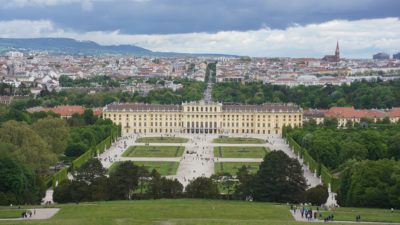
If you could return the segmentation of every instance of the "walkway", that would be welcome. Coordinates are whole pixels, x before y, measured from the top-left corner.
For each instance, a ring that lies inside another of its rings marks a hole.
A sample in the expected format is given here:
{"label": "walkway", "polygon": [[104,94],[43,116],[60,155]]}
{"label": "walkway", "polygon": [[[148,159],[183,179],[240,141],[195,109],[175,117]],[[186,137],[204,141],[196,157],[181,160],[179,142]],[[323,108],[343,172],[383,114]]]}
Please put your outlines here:
{"label": "walkway", "polygon": [[210,137],[206,135],[200,135],[191,137],[188,142],[180,164],[178,168],[176,176],[170,176],[177,179],[186,187],[189,182],[194,179],[198,177],[210,177],[214,172],[214,161],[213,148],[207,144],[210,142]]}
{"label": "walkway", "polygon": [[[362,221],[358,222],[356,221],[340,221],[332,220],[334,221],[330,221],[327,223],[331,223],[350,224],[370,224],[389,225],[400,225],[400,223],[386,222],[368,222]],[[304,217],[301,217],[301,213],[300,210],[296,210],[296,213],[294,213],[291,209],[290,212],[294,219],[299,222],[308,222],[320,223],[324,222],[324,220],[316,219],[309,220]]]}
{"label": "walkway", "polygon": [[30,211],[33,213],[31,217],[25,218],[16,218],[0,219],[0,221],[19,220],[41,220],[48,219],[54,216],[60,209],[58,208],[36,208],[32,209],[26,209],[26,211]]}

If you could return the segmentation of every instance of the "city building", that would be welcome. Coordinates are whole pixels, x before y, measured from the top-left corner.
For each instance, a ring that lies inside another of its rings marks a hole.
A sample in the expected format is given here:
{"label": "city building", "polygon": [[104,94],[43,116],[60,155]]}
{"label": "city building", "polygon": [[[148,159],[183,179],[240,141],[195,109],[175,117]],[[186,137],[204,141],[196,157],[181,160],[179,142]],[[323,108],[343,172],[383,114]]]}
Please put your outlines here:
{"label": "city building", "polygon": [[301,127],[303,122],[303,110],[299,106],[292,104],[279,104],[271,103],[260,105],[226,105],[221,103],[200,101],[196,102],[184,103],[180,105],[169,105],[126,103],[120,104],[116,103],[110,104],[104,107],[103,112],[103,118],[112,120],[116,124],[121,125],[123,133],[171,133],[175,132],[182,133],[204,133],[227,134],[281,134],[283,126]]}
{"label": "city building", "polygon": [[310,109],[304,110],[304,121],[307,122],[311,120],[315,120],[317,124],[323,123],[325,118],[337,118],[339,127],[343,126],[343,127],[350,123],[354,125],[354,123],[360,123],[363,118],[372,120],[373,122],[377,122],[382,119],[387,118],[393,123],[400,121],[400,108],[393,108],[388,110],[380,109],[356,109],[353,107],[333,107],[329,109]]}
{"label": "city building", "polygon": [[374,54],[373,57],[374,60],[386,60],[390,59],[390,55],[386,53],[381,52],[381,53]]}
{"label": "city building", "polygon": [[339,62],[340,60],[340,55],[339,42],[337,42],[336,51],[335,49],[335,54],[333,55],[325,55],[322,60],[324,61],[331,62]]}

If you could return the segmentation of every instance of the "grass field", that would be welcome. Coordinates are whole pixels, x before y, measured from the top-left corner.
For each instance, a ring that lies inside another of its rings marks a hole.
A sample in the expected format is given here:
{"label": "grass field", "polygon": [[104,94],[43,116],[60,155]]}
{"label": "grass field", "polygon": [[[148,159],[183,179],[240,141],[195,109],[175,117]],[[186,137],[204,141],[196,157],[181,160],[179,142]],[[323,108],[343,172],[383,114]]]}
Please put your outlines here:
{"label": "grass field", "polygon": [[[160,224],[183,225],[197,225],[201,224],[220,225],[236,224],[261,225],[292,225],[307,224],[294,221],[289,212],[289,206],[269,203],[263,203],[240,201],[205,200],[185,199],[168,200],[163,199],[161,200],[121,201],[72,204],[60,205],[54,206],[62,209],[52,218],[47,220],[33,221],[0,221],[0,224],[10,224],[17,225],[22,224],[39,225],[81,225],[94,224],[98,225],[119,224]],[[388,216],[382,211],[381,217]],[[318,225],[327,223],[311,223]]]}
{"label": "grass field", "polygon": [[129,149],[124,152],[122,156],[125,157],[179,157],[183,154],[184,148],[185,147],[175,146],[130,146]]}
{"label": "grass field", "polygon": [[135,141],[138,143],[185,143],[189,140],[187,138],[175,137],[141,137],[143,138],[139,138]]}
{"label": "grass field", "polygon": [[[150,172],[154,169],[155,169],[163,176],[172,175],[176,175],[176,172],[178,168],[179,164],[178,162],[149,162],[135,161],[137,162],[132,162],[136,165],[141,166],[145,166]],[[109,169],[109,173],[110,172],[116,168],[116,166],[121,162],[114,162]]]}
{"label": "grass field", "polygon": [[236,137],[229,137],[225,138],[217,138],[213,140],[214,143],[218,143],[235,144],[262,144],[266,143],[265,140],[261,139],[254,138]]}
{"label": "grass field", "polygon": [[322,214],[324,218],[330,214],[334,214],[334,219],[338,221],[355,221],[356,216],[359,215],[361,216],[361,221],[366,222],[395,222],[399,223],[400,221],[400,211],[396,210],[392,213],[389,209],[357,208],[338,208],[333,212],[323,212]]}
{"label": "grass field", "polygon": [[238,169],[242,167],[244,165],[248,167],[249,171],[249,172],[254,174],[258,171],[260,163],[246,162],[226,162],[220,163],[222,162],[219,162],[215,163],[215,173],[228,173],[232,175],[234,175],[237,173]]}
{"label": "grass field", "polygon": [[0,209],[0,219],[9,218],[17,218],[21,217],[21,213],[25,210],[17,209]]}
{"label": "grass field", "polygon": [[237,146],[233,147],[217,146],[218,147],[214,147],[214,156],[216,157],[231,158],[263,158],[268,151],[265,147],[246,147],[248,146],[241,147],[237,147]]}

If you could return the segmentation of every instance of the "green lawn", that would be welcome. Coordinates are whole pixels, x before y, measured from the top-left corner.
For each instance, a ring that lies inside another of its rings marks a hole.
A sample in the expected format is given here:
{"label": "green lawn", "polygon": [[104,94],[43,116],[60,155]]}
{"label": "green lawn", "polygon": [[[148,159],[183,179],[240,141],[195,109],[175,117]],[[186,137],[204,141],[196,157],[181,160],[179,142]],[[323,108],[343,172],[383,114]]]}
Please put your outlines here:
{"label": "green lawn", "polygon": [[[136,165],[141,166],[145,166],[149,171],[150,172],[154,169],[156,169],[162,176],[171,175],[175,175],[179,165],[179,162],[149,162],[135,161],[137,162],[132,162]],[[122,162],[116,162],[112,164],[108,171],[110,172],[115,169],[118,164]]]}
{"label": "green lawn", "polygon": [[189,140],[187,138],[177,137],[141,137],[143,138],[138,138],[136,141],[136,143],[185,143]]}
{"label": "green lawn", "polygon": [[[23,225],[27,224],[34,225],[81,225],[94,224],[98,225],[121,224],[146,224],[197,225],[203,224],[218,225],[238,224],[259,225],[297,225],[306,223],[295,222],[289,212],[289,206],[284,204],[261,203],[241,201],[205,200],[185,199],[180,199],[172,200],[162,199],[160,200],[122,201],[100,202],[58,205],[54,206],[62,209],[52,218],[47,220],[31,221],[0,221],[0,224],[15,225]],[[312,223],[316,225],[325,223]]]}
{"label": "green lawn", "polygon": [[400,212],[397,208],[392,214],[389,209],[357,208],[338,208],[333,212],[323,212],[322,215],[326,217],[330,214],[334,214],[334,219],[340,221],[355,221],[356,216],[359,215],[361,216],[361,221],[368,222],[395,222],[399,223],[400,221]]}
{"label": "green lawn", "polygon": [[254,174],[258,171],[260,163],[248,162],[226,162],[220,163],[222,162],[219,162],[215,163],[215,173],[228,173],[232,175],[236,175],[237,172],[239,168],[240,168],[244,165],[248,167],[249,171],[249,172]]}
{"label": "green lawn", "polygon": [[21,217],[21,213],[25,210],[19,209],[0,209],[0,219],[9,218],[17,218]]}
{"label": "green lawn", "polygon": [[179,157],[183,154],[184,148],[185,147],[175,146],[130,146],[129,149],[124,152],[122,156],[125,157]]}
{"label": "green lawn", "polygon": [[254,138],[236,137],[229,137],[225,138],[217,138],[213,140],[214,143],[218,143],[235,144],[262,144],[266,143],[265,140],[261,139]]}
{"label": "green lawn", "polygon": [[237,147],[238,146],[233,147],[217,146],[218,147],[214,147],[214,155],[215,157],[234,158],[263,158],[268,151],[265,147],[247,147],[249,146]]}

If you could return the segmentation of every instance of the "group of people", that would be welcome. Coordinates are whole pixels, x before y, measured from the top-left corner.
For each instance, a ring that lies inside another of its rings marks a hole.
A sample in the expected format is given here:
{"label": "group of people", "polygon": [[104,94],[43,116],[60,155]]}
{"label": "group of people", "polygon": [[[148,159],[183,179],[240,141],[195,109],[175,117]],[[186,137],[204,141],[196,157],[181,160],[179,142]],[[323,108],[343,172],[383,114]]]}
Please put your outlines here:
{"label": "group of people", "polygon": [[31,210],[27,210],[21,213],[21,217],[24,218],[29,218],[33,217],[31,216],[36,214],[36,210],[34,208],[33,213]]}

